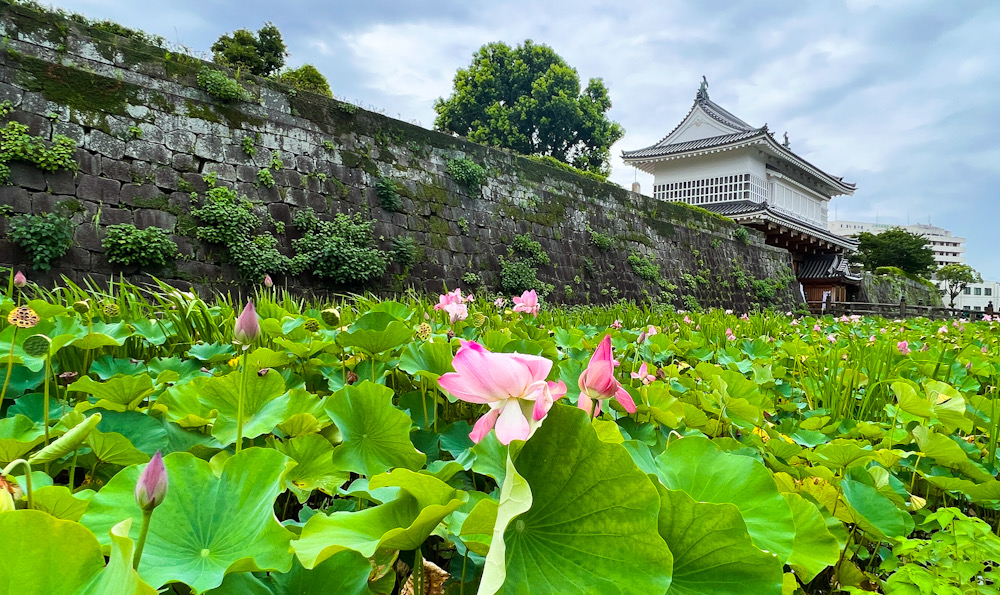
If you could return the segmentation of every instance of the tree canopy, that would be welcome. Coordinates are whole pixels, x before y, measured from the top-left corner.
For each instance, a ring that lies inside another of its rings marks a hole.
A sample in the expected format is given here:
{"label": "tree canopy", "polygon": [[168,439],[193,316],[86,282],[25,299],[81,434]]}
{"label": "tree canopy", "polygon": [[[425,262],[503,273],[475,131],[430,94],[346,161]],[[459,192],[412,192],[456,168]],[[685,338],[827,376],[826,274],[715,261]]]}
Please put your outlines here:
{"label": "tree canopy", "polygon": [[318,69],[311,64],[305,64],[296,69],[289,69],[281,73],[278,77],[280,81],[297,89],[319,94],[328,97],[332,97],[332,92],[326,78],[320,73]]}
{"label": "tree canopy", "polygon": [[953,263],[941,267],[934,273],[937,280],[945,283],[945,291],[950,300],[950,307],[954,307],[954,303],[957,296],[969,285],[975,283],[981,283],[982,279],[981,275],[969,265]]}
{"label": "tree canopy", "polygon": [[216,62],[246,71],[259,76],[269,76],[277,73],[284,66],[287,50],[280,32],[274,24],[266,23],[256,34],[246,29],[240,29],[231,34],[223,34],[211,47]]}
{"label": "tree canopy", "polygon": [[602,78],[591,78],[582,93],[578,71],[567,64],[552,48],[528,40],[514,48],[502,42],[487,43],[476,52],[469,67],[458,70],[454,79],[452,95],[446,99],[440,98],[435,102],[436,128],[461,134],[473,141],[514,150],[527,155],[549,156],[583,170],[605,175],[611,171],[608,162],[611,145],[625,134],[619,124],[608,119],[606,113],[612,105]]}
{"label": "tree canopy", "polygon": [[935,264],[933,252],[927,245],[925,237],[897,227],[886,230],[879,234],[864,232],[858,235],[859,249],[852,259],[863,264],[866,269],[873,271],[880,267],[897,267],[907,273],[918,276],[927,277],[934,268]]}

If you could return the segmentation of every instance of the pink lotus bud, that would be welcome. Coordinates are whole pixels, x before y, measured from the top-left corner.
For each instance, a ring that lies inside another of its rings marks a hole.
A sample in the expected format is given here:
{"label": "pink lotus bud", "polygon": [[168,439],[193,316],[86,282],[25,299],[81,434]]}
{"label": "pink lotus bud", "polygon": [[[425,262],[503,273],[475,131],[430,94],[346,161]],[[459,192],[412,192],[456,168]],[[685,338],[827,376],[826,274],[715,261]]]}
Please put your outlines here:
{"label": "pink lotus bud", "polygon": [[265,276],[263,280],[263,283],[266,288],[272,288],[274,284],[272,279],[269,274],[265,274]]}
{"label": "pink lotus bud", "polygon": [[135,489],[135,495],[136,501],[142,510],[147,512],[151,511],[162,503],[168,489],[168,478],[161,452],[157,451],[141,473]]}
{"label": "pink lotus bud", "polygon": [[13,281],[15,287],[22,288],[26,286],[27,282],[26,276],[19,270],[15,275]]}
{"label": "pink lotus bud", "polygon": [[259,321],[252,302],[248,301],[242,312],[236,320],[234,333],[236,340],[242,344],[249,344],[259,336],[261,332]]}

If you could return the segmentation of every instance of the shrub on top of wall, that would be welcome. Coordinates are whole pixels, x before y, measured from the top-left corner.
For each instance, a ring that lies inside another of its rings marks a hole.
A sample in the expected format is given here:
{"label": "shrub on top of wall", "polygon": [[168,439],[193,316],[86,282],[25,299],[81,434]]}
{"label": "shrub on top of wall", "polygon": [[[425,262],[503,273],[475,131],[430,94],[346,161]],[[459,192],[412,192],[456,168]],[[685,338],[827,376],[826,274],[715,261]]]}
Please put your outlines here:
{"label": "shrub on top of wall", "polygon": [[469,189],[471,193],[478,194],[481,188],[485,183],[488,177],[488,172],[483,167],[471,160],[466,158],[451,159],[447,164],[447,169],[449,173],[455,181]]}
{"label": "shrub on top of wall", "polygon": [[226,102],[246,99],[247,94],[243,87],[235,80],[229,77],[223,72],[209,68],[206,66],[200,70],[197,80],[199,87],[217,100]]}

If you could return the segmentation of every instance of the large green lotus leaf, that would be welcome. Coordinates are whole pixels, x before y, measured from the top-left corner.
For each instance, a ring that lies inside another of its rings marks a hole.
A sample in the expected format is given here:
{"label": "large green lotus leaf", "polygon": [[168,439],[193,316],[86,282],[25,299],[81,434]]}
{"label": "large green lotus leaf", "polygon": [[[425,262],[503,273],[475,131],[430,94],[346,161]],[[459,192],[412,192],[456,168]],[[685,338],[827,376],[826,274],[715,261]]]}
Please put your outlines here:
{"label": "large green lotus leaf", "polygon": [[52,485],[33,489],[33,501],[34,509],[44,511],[57,518],[72,521],[79,521],[90,502],[75,497],[66,486],[56,486]]}
{"label": "large green lotus leaf", "polygon": [[348,385],[327,399],[326,410],[343,436],[343,442],[335,448],[333,455],[334,463],[339,468],[369,477],[396,467],[416,470],[423,466],[426,456],[415,448],[409,437],[411,419],[403,412],[395,408],[392,403],[393,391],[387,387],[375,384],[367,380],[357,385]]}
{"label": "large green lotus leaf", "polygon": [[796,530],[789,506],[779,492],[770,472],[759,462],[749,457],[724,452],[708,439],[697,437],[687,437],[672,442],[665,452],[656,458],[657,474],[666,487],[672,490],[683,490],[698,502],[732,503],[739,508],[754,544],[762,549],[776,554],[781,562],[786,563],[791,552]]}
{"label": "large green lotus leaf", "polygon": [[410,343],[400,356],[399,368],[411,375],[423,377],[435,382],[441,375],[455,371],[452,365],[453,355],[451,345],[445,342],[428,342],[420,343],[416,342]]}
{"label": "large green lotus leaf", "polygon": [[7,463],[22,457],[38,444],[44,441],[44,429],[36,424],[28,417],[24,415],[17,415],[0,420],[0,463]]}
{"label": "large green lotus leaf", "polygon": [[17,547],[6,547],[0,567],[0,595],[51,595],[55,594],[102,595],[151,595],[156,592],[138,577],[131,567],[133,543],[127,536],[129,521],[125,521],[111,528],[111,558],[106,568],[98,539],[85,527],[75,522],[58,519],[44,512],[33,510],[21,510],[0,514],[0,540]]}
{"label": "large green lotus leaf", "polygon": [[313,356],[336,344],[336,341],[322,341],[318,340],[308,341],[296,341],[280,337],[274,340],[274,343],[300,359],[307,360]]}
{"label": "large green lotus leaf", "polygon": [[897,398],[899,408],[909,414],[922,418],[931,418],[934,414],[931,403],[926,397],[919,395],[913,387],[908,382],[898,381],[890,385],[893,392]]}
{"label": "large green lotus leaf", "polygon": [[780,595],[782,586],[782,565],[774,555],[762,551],[753,545],[740,512],[733,504],[697,502],[683,491],[669,490],[658,484],[660,498],[659,531],[673,554],[673,578],[668,595],[703,595],[713,593],[732,595]]}
{"label": "large green lotus leaf", "polygon": [[343,347],[355,347],[366,353],[374,355],[400,347],[412,338],[413,330],[390,314],[383,312],[369,312],[360,318],[352,325],[350,331],[337,334],[336,342]]}
{"label": "large green lotus leaf", "polygon": [[173,451],[168,448],[168,435],[164,423],[170,423],[136,411],[115,412],[102,410],[102,420],[96,428],[102,432],[115,432],[127,438],[135,448],[146,454],[151,456],[158,450],[168,453]]}
{"label": "large green lotus leaf", "polygon": [[190,347],[188,351],[189,356],[210,364],[215,363],[225,362],[237,356],[234,346],[230,344],[217,344],[199,343]]}
{"label": "large green lotus leaf", "polygon": [[891,538],[896,539],[905,537],[913,530],[914,524],[912,519],[908,513],[898,508],[875,488],[857,481],[845,479],[840,484],[844,498],[851,507],[856,522],[865,530],[873,532],[881,539]]}
{"label": "large green lotus leaf", "polygon": [[[239,391],[241,372],[237,370],[223,376],[196,378],[192,381],[165,391],[157,402],[167,407],[170,417],[182,426],[186,425],[185,421],[205,420],[215,417],[211,434],[223,445],[233,444],[236,438]],[[272,431],[284,418],[288,403],[284,380],[278,372],[270,369],[264,377],[253,372],[247,373],[244,396],[243,434],[245,438],[252,438]],[[187,427],[198,427],[193,424]]]}
{"label": "large green lotus leaf", "polygon": [[329,515],[317,514],[310,518],[303,529],[300,538],[291,543],[297,557],[306,568],[313,568],[321,562],[343,550],[353,550],[370,559],[379,549],[408,550],[418,548],[444,518],[463,504],[465,495],[435,477],[402,469],[397,469],[390,473],[372,478],[368,485],[372,488],[399,487],[396,498],[383,504],[357,512],[336,512]]}
{"label": "large green lotus leaf", "polygon": [[506,462],[508,454],[508,446],[503,445],[496,437],[495,432],[491,432],[483,439],[469,450],[475,457],[471,469],[476,473],[492,477],[501,486],[504,482],[506,467]]}
{"label": "large green lotus leaf", "polygon": [[138,375],[147,371],[144,362],[120,358],[115,358],[109,354],[105,354],[94,360],[89,369],[89,373],[94,374],[101,380],[106,380],[119,375]]}
{"label": "large green lotus leaf", "polygon": [[843,469],[851,465],[862,464],[874,458],[875,454],[871,449],[862,449],[856,441],[839,439],[826,444],[821,445],[806,454],[806,458],[815,463],[825,466],[834,470]]}
{"label": "large green lotus leaf", "polygon": [[[285,572],[291,569],[291,555],[288,545],[293,535],[280,525],[274,516],[273,507],[277,495],[284,490],[284,476],[291,463],[285,455],[273,449],[248,448],[226,460],[219,477],[213,474],[210,464],[187,453],[173,453],[164,457],[169,483],[169,490],[162,504],[154,510],[139,573],[146,581],[158,588],[169,582],[183,582],[199,593],[220,585],[226,573],[267,570]],[[138,537],[142,513],[135,500],[134,491],[142,466],[134,465],[120,471],[94,497],[80,522],[100,536],[123,518],[133,518],[131,536]],[[100,539],[105,546],[108,539]]]}
{"label": "large green lotus leaf", "polygon": [[153,319],[135,319],[130,322],[133,329],[133,336],[140,337],[152,345],[156,346],[160,346],[166,343],[167,337],[173,335],[175,330],[172,322]]}
{"label": "large green lotus leaf", "polygon": [[788,562],[805,585],[827,567],[836,564],[841,550],[836,538],[827,528],[825,519],[816,506],[798,494],[792,493],[783,494],[792,512],[796,531],[792,554]]}
{"label": "large green lotus leaf", "polygon": [[71,345],[83,350],[89,350],[112,346],[121,346],[131,334],[124,321],[114,323],[94,322],[89,330],[83,327],[72,334],[66,333],[54,336],[51,347],[51,353],[55,353],[67,345]]}
{"label": "large green lotus leaf", "polygon": [[[484,570],[478,590],[478,595],[494,595],[502,589],[506,581],[507,573],[505,532],[514,518],[527,512],[532,507],[532,494],[527,482],[517,471],[509,455],[505,457],[504,479],[500,488],[500,497],[491,536],[487,545],[488,552],[484,564]],[[484,508],[490,506],[485,505],[479,514],[491,514],[493,510]],[[474,526],[475,516],[470,530],[483,530]]]}
{"label": "large green lotus leaf", "polygon": [[297,437],[276,445],[277,450],[285,454],[298,464],[284,477],[288,485],[302,504],[308,499],[313,490],[320,489],[328,495],[336,495],[338,488],[349,479],[350,474],[337,468],[333,463],[332,455],[334,448],[330,442],[318,434],[309,434]]}
{"label": "large green lotus leaf", "polygon": [[237,573],[229,574],[221,586],[208,592],[208,595],[353,595],[366,594],[369,576],[372,571],[372,565],[367,558],[352,550],[342,550],[313,569],[308,571],[296,559],[290,572],[281,574],[271,573],[265,578],[259,578],[250,573]]}
{"label": "large green lotus leaf", "polygon": [[925,426],[918,426],[911,430],[923,455],[932,459],[939,464],[946,467],[954,467],[967,462],[969,458],[959,445],[951,439]]}
{"label": "large green lotus leaf", "polygon": [[949,384],[936,380],[931,379],[923,381],[923,387],[929,400],[934,403],[933,408],[935,416],[944,425],[946,433],[954,433],[957,428],[966,433],[971,433],[973,422],[965,416],[966,410],[966,403],[960,392]]}
{"label": "large green lotus leaf", "polygon": [[665,592],[671,581],[672,555],[657,531],[657,518],[660,507],[656,489],[650,479],[636,467],[628,453],[622,446],[600,441],[586,413],[574,407],[558,404],[550,411],[543,424],[512,459],[514,468],[530,487],[531,507],[508,523],[504,532],[506,578],[501,592],[505,594],[526,593],[544,594],[577,593],[642,594]]}
{"label": "large green lotus leaf", "polygon": [[89,432],[86,439],[86,443],[91,449],[95,457],[102,462],[122,466],[145,463],[150,460],[150,456],[135,448],[126,436],[113,432],[106,433],[95,429]]}
{"label": "large green lotus leaf", "polygon": [[293,356],[284,352],[278,352],[265,348],[259,348],[254,350],[247,355],[246,364],[253,370],[260,370],[266,368],[276,368],[285,366],[293,360]]}

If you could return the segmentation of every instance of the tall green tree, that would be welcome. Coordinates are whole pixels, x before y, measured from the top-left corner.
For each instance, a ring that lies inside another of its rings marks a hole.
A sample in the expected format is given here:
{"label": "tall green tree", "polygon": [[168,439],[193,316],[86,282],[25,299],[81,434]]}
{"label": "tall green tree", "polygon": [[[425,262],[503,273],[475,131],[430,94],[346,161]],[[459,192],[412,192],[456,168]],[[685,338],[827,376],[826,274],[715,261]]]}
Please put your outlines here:
{"label": "tall green tree", "polygon": [[933,251],[928,247],[925,237],[897,227],[886,230],[879,234],[864,232],[858,235],[859,245],[858,251],[852,259],[863,264],[866,269],[873,271],[880,267],[897,267],[907,273],[927,278],[935,266]]}
{"label": "tall green tree", "polygon": [[608,91],[601,78],[592,78],[582,91],[578,72],[567,64],[552,48],[527,40],[514,49],[502,42],[487,43],[476,52],[469,67],[457,70],[450,98],[435,101],[435,128],[460,134],[473,141],[514,150],[527,155],[549,156],[581,169],[604,175],[611,171],[608,163],[610,146],[625,134],[619,124],[608,119],[606,113],[611,107]]}
{"label": "tall green tree", "polygon": [[211,47],[215,62],[252,73],[259,76],[270,76],[276,74],[284,66],[287,50],[280,32],[274,24],[266,23],[256,34],[246,29],[241,29],[229,34],[222,35]]}
{"label": "tall green tree", "polygon": [[933,274],[938,281],[945,283],[945,292],[949,297],[950,303],[950,307],[954,308],[955,299],[969,285],[975,283],[981,283],[983,279],[979,273],[969,265],[953,263],[941,267]]}

